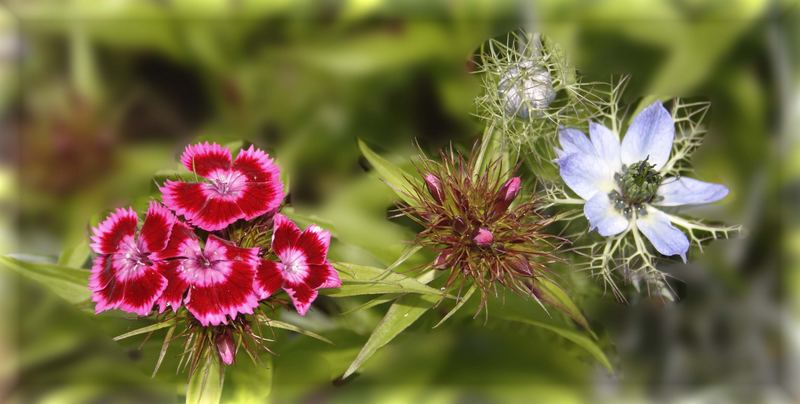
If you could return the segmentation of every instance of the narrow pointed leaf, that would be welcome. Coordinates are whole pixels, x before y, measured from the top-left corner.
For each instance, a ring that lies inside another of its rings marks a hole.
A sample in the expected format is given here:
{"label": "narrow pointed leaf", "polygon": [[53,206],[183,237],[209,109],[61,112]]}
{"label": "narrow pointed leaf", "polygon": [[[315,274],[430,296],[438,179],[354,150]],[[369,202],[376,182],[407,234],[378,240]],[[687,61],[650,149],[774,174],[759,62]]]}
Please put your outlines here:
{"label": "narrow pointed leaf", "polygon": [[89,271],[85,269],[76,268],[53,264],[27,262],[8,256],[0,256],[0,267],[4,267],[17,273],[42,285],[60,297],[74,304],[88,300],[91,294],[88,288]]}
{"label": "narrow pointed leaf", "polygon": [[162,363],[171,342],[172,336],[177,326],[173,325],[167,332],[163,341],[162,345],[156,364],[152,373],[151,377],[155,377]]}
{"label": "narrow pointed leaf", "polygon": [[344,379],[356,372],[379,349],[387,344],[403,331],[419,319],[422,315],[433,307],[437,303],[437,298],[429,295],[410,294],[401,297],[391,306],[382,320],[373,331],[368,340],[342,377]]}
{"label": "narrow pointed leaf", "polygon": [[588,331],[596,341],[597,337],[590,327],[588,322],[578,307],[566,293],[561,288],[551,281],[543,278],[538,278],[540,297],[543,301],[559,310],[568,316]]}
{"label": "narrow pointed leaf", "polygon": [[359,139],[358,144],[361,151],[364,156],[374,168],[380,178],[388,184],[403,201],[409,204],[413,204],[413,198],[410,197],[413,195],[413,185],[409,181],[413,177],[399,167],[379,155],[366,145],[363,141]]}
{"label": "narrow pointed leaf", "polygon": [[63,266],[77,268],[81,268],[87,261],[90,255],[90,250],[89,243],[86,238],[82,238],[74,244],[63,249],[58,259],[57,264]]}
{"label": "narrow pointed leaf", "polygon": [[177,320],[174,318],[167,320],[154,324],[144,327],[125,333],[113,338],[114,341],[119,341],[130,337],[147,333],[151,332],[172,326],[176,324]]}
{"label": "narrow pointed leaf", "polygon": [[346,263],[335,263],[335,267],[338,271],[343,284],[340,288],[323,290],[324,294],[337,297],[393,293],[415,293],[435,295],[443,295],[442,291],[428,286],[411,277],[394,272],[379,268]]}
{"label": "narrow pointed leaf", "polygon": [[549,324],[537,321],[514,316],[501,316],[500,317],[510,321],[518,322],[547,330],[557,334],[562,337],[572,342],[587,352],[601,364],[610,372],[614,372],[612,365],[600,347],[591,339],[575,331]]}
{"label": "narrow pointed leaf", "polygon": [[329,344],[333,345],[333,342],[323,336],[308,330],[303,329],[293,324],[288,323],[272,319],[269,319],[264,316],[260,315],[258,317],[259,321],[261,321],[271,327],[283,329],[290,331],[296,332],[303,335],[316,339]]}
{"label": "narrow pointed leaf", "polygon": [[453,308],[453,309],[444,316],[433,328],[437,328],[442,324],[460,309],[471,297],[476,290],[477,287],[473,284],[467,291],[459,300],[457,304]]}

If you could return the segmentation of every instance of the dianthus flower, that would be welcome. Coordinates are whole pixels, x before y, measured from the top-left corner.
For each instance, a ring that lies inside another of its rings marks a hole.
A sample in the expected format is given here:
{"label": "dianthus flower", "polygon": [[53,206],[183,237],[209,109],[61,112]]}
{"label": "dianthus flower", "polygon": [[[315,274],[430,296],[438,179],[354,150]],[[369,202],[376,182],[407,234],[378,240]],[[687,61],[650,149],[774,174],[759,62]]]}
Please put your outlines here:
{"label": "dianthus flower", "polygon": [[97,255],[94,259],[89,286],[92,292],[92,298],[96,305],[96,312],[117,309],[140,315],[150,314],[155,303],[167,287],[167,281],[162,272],[181,254],[177,247],[182,235],[178,234],[172,236],[174,227],[182,226],[174,215],[160,204],[153,201],[150,205],[142,226],[138,228],[139,216],[131,209],[117,209],[93,229],[91,248]]}
{"label": "dianthus flower", "polygon": [[218,144],[203,143],[188,146],[181,157],[182,164],[199,177],[200,182],[188,182],[168,180],[161,189],[165,205],[180,215],[184,216],[189,223],[208,231],[219,230],[240,219],[250,220],[277,209],[283,200],[283,188],[278,167],[266,153],[252,146],[248,149],[240,151],[233,162],[230,150]]}
{"label": "dianthus flower", "polygon": [[300,315],[304,315],[318,294],[317,289],[326,288],[341,287],[341,281],[336,271],[327,260],[327,254],[331,236],[329,232],[322,229],[315,225],[311,225],[302,232],[292,221],[280,214],[276,214],[274,218],[274,227],[272,239],[272,251],[279,261],[261,258],[256,279],[256,287],[261,297],[266,298],[280,288],[284,289],[290,297],[296,309]]}

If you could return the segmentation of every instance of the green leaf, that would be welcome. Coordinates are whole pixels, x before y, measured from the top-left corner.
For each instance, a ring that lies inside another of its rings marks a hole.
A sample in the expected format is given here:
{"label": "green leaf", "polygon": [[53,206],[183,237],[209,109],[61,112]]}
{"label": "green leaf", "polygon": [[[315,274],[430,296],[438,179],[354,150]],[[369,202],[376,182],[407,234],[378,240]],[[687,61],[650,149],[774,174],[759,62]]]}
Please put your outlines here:
{"label": "green leaf", "polygon": [[358,144],[361,151],[364,156],[374,168],[381,179],[386,182],[403,201],[409,204],[413,204],[415,200],[410,196],[414,195],[413,185],[411,182],[413,177],[402,169],[387,160],[376,153],[365,144],[362,140],[358,139]]}
{"label": "green leaf", "polygon": [[427,295],[410,294],[400,297],[389,309],[384,317],[373,331],[368,340],[349,367],[342,376],[343,379],[348,377],[354,373],[379,349],[387,344],[403,331],[419,319],[424,313],[432,308],[437,303],[437,298]]}
{"label": "green leaf", "polygon": [[81,268],[90,256],[90,249],[88,240],[82,237],[73,245],[66,247],[62,250],[57,262],[57,264],[68,267]]}
{"label": "green leaf", "polygon": [[224,402],[229,403],[266,403],[272,389],[274,374],[273,358],[271,354],[267,354],[259,357],[258,363],[248,360],[235,362],[235,365],[228,368],[228,376],[227,389]]}
{"label": "green leaf", "polygon": [[259,321],[264,323],[271,327],[283,329],[295,332],[321,341],[329,344],[333,345],[333,342],[323,336],[308,330],[303,329],[293,324],[288,323],[272,319],[270,319],[262,315],[258,316]]}
{"label": "green leaf", "polygon": [[88,300],[91,294],[88,288],[89,270],[53,264],[27,262],[8,256],[0,256],[0,267],[4,267],[20,274],[42,285],[60,297],[74,304]]}
{"label": "green leaf", "polygon": [[413,278],[391,271],[379,268],[346,263],[337,263],[333,265],[338,271],[343,283],[341,288],[324,290],[324,294],[337,297],[393,293],[416,293],[434,295],[443,295],[442,291],[428,286]]}
{"label": "green leaf", "polygon": [[566,293],[561,288],[551,281],[544,278],[538,278],[538,286],[539,298],[548,304],[556,308],[568,316],[579,324],[590,333],[592,337],[596,340],[597,336],[591,329],[588,322],[578,307]]}
{"label": "green leaf", "polygon": [[433,328],[437,328],[459,310],[471,297],[474,293],[476,291],[477,287],[473,284],[467,291],[459,300],[452,310],[445,315]]}
{"label": "green leaf", "polygon": [[613,368],[610,362],[605,355],[600,347],[591,339],[575,331],[566,329],[553,325],[529,319],[513,316],[508,316],[500,315],[499,317],[507,320],[530,325],[536,327],[542,328],[555,333],[564,338],[574,343],[585,350],[607,369],[609,372],[614,373]]}
{"label": "green leaf", "polygon": [[207,351],[205,356],[204,363],[194,371],[187,386],[186,399],[186,404],[215,404],[220,402],[224,381],[224,374],[217,356],[210,351]]}
{"label": "green leaf", "polygon": [[177,321],[175,318],[171,318],[171,319],[147,326],[136,329],[113,338],[114,341],[119,341],[130,337],[147,333],[151,332],[165,328],[175,325]]}

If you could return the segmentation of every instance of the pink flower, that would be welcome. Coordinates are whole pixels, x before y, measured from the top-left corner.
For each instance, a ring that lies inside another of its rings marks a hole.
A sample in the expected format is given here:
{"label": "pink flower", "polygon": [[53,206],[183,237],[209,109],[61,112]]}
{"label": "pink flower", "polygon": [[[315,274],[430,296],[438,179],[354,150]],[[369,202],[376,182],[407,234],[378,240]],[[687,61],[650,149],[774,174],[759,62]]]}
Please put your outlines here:
{"label": "pink flower", "polygon": [[203,326],[228,324],[228,317],[235,319],[238,314],[252,314],[254,309],[259,305],[259,300],[253,285],[258,259],[259,248],[240,248],[212,235],[207,238],[203,249],[198,239],[192,237],[185,240],[180,247],[182,260],[166,267],[163,273],[169,283],[159,301],[162,311],[169,305],[176,312],[183,302],[187,309]]}
{"label": "pink flower", "polygon": [[277,256],[280,262],[262,259],[258,268],[255,285],[261,299],[267,298],[278,289],[282,288],[287,292],[299,314],[304,315],[318,295],[317,289],[326,288],[341,287],[341,281],[336,271],[327,260],[327,255],[331,234],[315,225],[310,226],[302,232],[296,225],[283,215],[277,213],[274,218],[274,227],[272,239],[272,249]]}
{"label": "pink flower", "polygon": [[240,151],[234,161],[229,150],[218,143],[205,143],[187,146],[181,158],[182,165],[202,178],[203,182],[185,182],[168,180],[161,189],[165,205],[180,215],[184,216],[188,222],[205,230],[212,231],[219,230],[240,219],[250,220],[278,208],[283,198],[283,185],[279,179],[280,169],[266,153],[252,146],[248,149]]}
{"label": "pink flower", "polygon": [[89,284],[97,313],[112,309],[118,309],[140,315],[147,315],[152,309],[154,304],[167,286],[167,280],[161,273],[166,266],[170,265],[168,259],[177,257],[179,252],[175,246],[180,239],[180,235],[171,236],[176,226],[183,226],[169,210],[153,201],[150,205],[141,229],[137,233],[138,223],[137,214],[131,209],[118,209],[93,229],[91,248],[97,255],[94,260]]}

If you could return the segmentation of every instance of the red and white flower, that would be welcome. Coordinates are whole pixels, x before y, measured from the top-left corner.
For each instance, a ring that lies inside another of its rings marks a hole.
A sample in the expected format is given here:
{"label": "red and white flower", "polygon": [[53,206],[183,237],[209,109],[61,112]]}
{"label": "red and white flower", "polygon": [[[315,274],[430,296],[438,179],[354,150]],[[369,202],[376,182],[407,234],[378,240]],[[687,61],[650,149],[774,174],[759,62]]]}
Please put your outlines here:
{"label": "red and white flower", "polygon": [[202,248],[198,239],[192,237],[185,240],[180,247],[182,259],[166,267],[163,275],[168,279],[168,286],[164,291],[159,302],[162,311],[169,305],[176,311],[183,304],[203,326],[228,324],[228,317],[235,319],[238,314],[251,314],[260,302],[253,286],[258,262],[258,248],[240,248],[211,235]]}
{"label": "red and white flower", "polygon": [[299,314],[304,315],[318,295],[317,289],[340,287],[341,281],[336,271],[326,259],[331,237],[330,233],[315,225],[311,225],[302,232],[296,225],[283,215],[277,213],[274,218],[274,227],[272,239],[272,249],[280,262],[264,259],[260,260],[255,283],[255,287],[261,299],[265,299],[280,288],[284,289],[290,297]]}
{"label": "red and white flower", "polygon": [[187,146],[181,158],[182,164],[204,180],[200,182],[185,182],[168,180],[161,189],[165,205],[194,225],[208,231],[219,230],[240,219],[250,220],[278,208],[283,200],[283,185],[280,179],[280,170],[271,158],[264,152],[251,146],[247,149],[239,152],[234,161],[228,149],[217,143],[205,143]]}
{"label": "red and white flower", "polygon": [[140,315],[147,315],[152,309],[155,303],[167,286],[167,280],[161,273],[171,260],[179,255],[177,244],[182,240],[180,235],[172,236],[174,226],[183,226],[173,214],[161,204],[151,202],[142,226],[138,231],[138,215],[131,209],[118,209],[93,229],[91,248],[97,255],[94,260],[89,284],[97,313],[112,309],[118,309]]}

